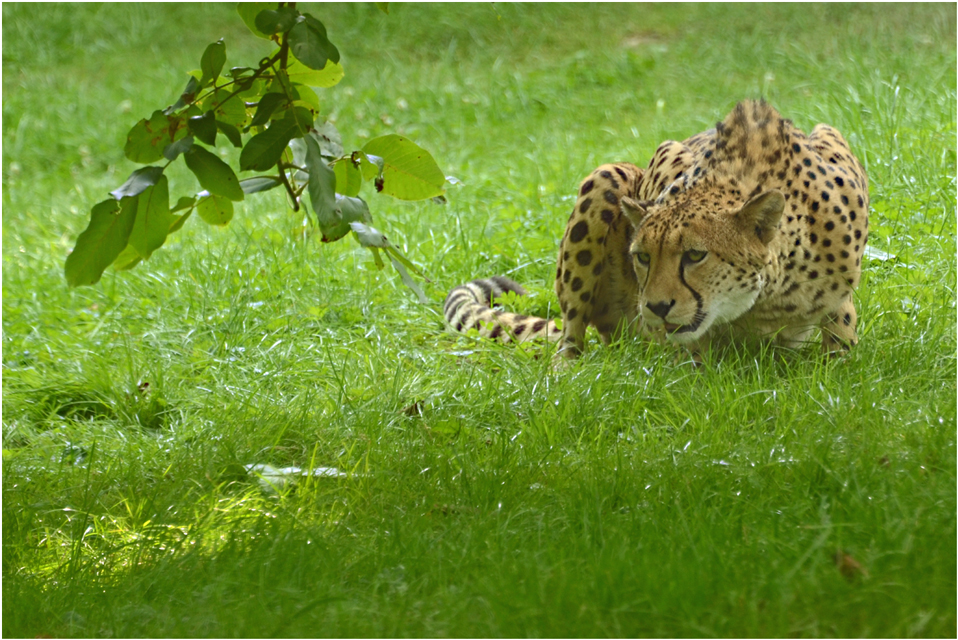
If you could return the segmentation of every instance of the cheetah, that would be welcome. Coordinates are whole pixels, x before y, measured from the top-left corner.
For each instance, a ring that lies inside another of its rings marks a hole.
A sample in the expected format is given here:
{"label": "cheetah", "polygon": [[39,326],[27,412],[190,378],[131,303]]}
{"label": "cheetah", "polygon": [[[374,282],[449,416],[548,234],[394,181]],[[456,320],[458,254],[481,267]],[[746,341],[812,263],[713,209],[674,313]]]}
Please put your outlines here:
{"label": "cheetah", "polygon": [[562,322],[504,312],[492,306],[495,298],[510,290],[523,295],[523,287],[505,277],[478,280],[452,289],[443,305],[447,324],[459,333],[475,328],[480,335],[507,341],[543,338],[557,342],[560,358],[574,358],[583,351],[586,328],[593,326],[605,344],[625,335],[640,335],[661,342],[682,345],[696,355],[716,344],[764,339],[795,348],[805,342],[819,327],[823,353],[841,353],[858,343],[853,293],[860,281],[862,256],[868,239],[868,186],[866,174],[839,131],[821,123],[807,136],[764,101],[743,100],[717,125],[682,142],[666,141],[657,148],[646,170],[629,163],[603,164],[584,179],[560,245],[555,283]]}

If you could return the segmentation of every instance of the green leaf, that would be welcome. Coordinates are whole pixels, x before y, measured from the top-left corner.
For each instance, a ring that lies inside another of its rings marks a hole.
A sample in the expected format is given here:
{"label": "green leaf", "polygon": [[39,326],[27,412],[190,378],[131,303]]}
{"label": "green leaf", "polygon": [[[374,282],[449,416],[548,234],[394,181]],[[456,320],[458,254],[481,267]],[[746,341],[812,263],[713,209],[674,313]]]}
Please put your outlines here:
{"label": "green leaf", "polygon": [[360,169],[348,158],[335,163],[333,167],[336,175],[336,184],[337,192],[345,196],[358,196],[362,182],[362,174]]}
{"label": "green leaf", "polygon": [[128,244],[124,250],[119,254],[112,264],[113,270],[120,271],[129,270],[133,268],[141,262],[143,258],[133,246]]}
{"label": "green leaf", "polygon": [[203,188],[215,195],[223,196],[235,201],[243,200],[245,196],[236,175],[228,165],[214,154],[199,146],[194,146],[183,155],[188,168],[194,173]]}
{"label": "green leaf", "polygon": [[188,150],[193,144],[193,136],[187,136],[178,141],[167,145],[163,152],[164,157],[171,162],[175,160],[181,154]]}
{"label": "green leaf", "polygon": [[293,56],[309,68],[318,70],[325,68],[328,59],[335,63],[339,61],[339,53],[335,46],[328,40],[325,27],[322,23],[311,16],[306,15],[303,20],[296,23],[288,33],[288,40]]}
{"label": "green leaf", "polygon": [[350,230],[349,224],[341,220],[327,227],[321,227],[322,236],[321,241],[325,243],[334,242],[339,240],[348,234]]}
{"label": "green leaf", "polygon": [[193,103],[200,88],[199,80],[191,75],[187,85],[177,101],[177,102],[172,105],[162,112],[166,115],[169,115],[180,109],[188,104]]}
{"label": "green leaf", "polygon": [[245,194],[252,194],[270,190],[283,184],[279,178],[271,176],[258,176],[249,178],[240,181],[240,186]]}
{"label": "green leaf", "polygon": [[321,154],[325,157],[334,159],[341,157],[344,152],[341,140],[341,135],[338,130],[332,123],[328,121],[322,124],[314,126],[313,134],[316,138],[320,146]]}
{"label": "green leaf", "polygon": [[288,31],[295,23],[300,13],[295,9],[288,7],[281,7],[275,10],[265,10],[260,12],[255,19],[255,23],[258,30],[263,33],[269,35]]}
{"label": "green leaf", "polygon": [[287,71],[289,80],[295,83],[311,87],[328,88],[334,86],[340,82],[344,76],[344,68],[338,63],[328,62],[322,70],[315,70],[308,67],[294,58],[289,60]]}
{"label": "green leaf", "polygon": [[388,2],[375,2],[375,5],[384,13],[388,15],[389,13]]}
{"label": "green leaf", "polygon": [[123,185],[110,193],[117,200],[127,197],[133,197],[138,195],[158,182],[162,176],[164,169],[163,167],[149,166],[134,171]]}
{"label": "green leaf", "polygon": [[257,102],[260,96],[266,92],[267,84],[263,78],[257,78],[251,82],[246,80],[237,84],[237,88],[241,91],[237,96],[245,101]]}
{"label": "green leaf", "polygon": [[338,240],[350,232],[350,222],[371,222],[372,218],[367,203],[360,198],[348,197],[336,194],[335,205],[339,220],[336,224],[328,227],[320,227],[323,234],[322,242],[330,242]]}
{"label": "green leaf", "polygon": [[[378,184],[381,180],[385,165],[385,161],[382,157],[371,154],[367,154],[361,151],[357,151],[352,154],[352,158],[359,161],[363,176],[366,181],[376,179]],[[381,186],[376,189],[381,191]]]}
{"label": "green leaf", "polygon": [[399,274],[404,284],[416,293],[421,304],[428,304],[428,299],[422,290],[409,274],[404,265],[407,265],[415,269],[412,265],[396,248],[391,245],[386,237],[376,229],[359,222],[351,222],[350,226],[361,246],[371,248],[374,252],[378,249],[383,249],[388,255],[393,266]]}
{"label": "green leaf", "polygon": [[374,259],[375,264],[377,269],[381,271],[385,265],[380,254],[380,249],[373,247],[369,247]]}
{"label": "green leaf", "polygon": [[242,148],[242,139],[239,130],[235,127],[224,122],[216,121],[217,129],[224,134],[234,147],[238,148]]}
{"label": "green leaf", "polygon": [[283,126],[281,121],[272,125],[265,131],[254,136],[248,141],[240,155],[240,167],[242,171],[252,170],[259,171],[267,171],[276,165],[288,143],[292,139],[295,127]]}
{"label": "green leaf", "polygon": [[196,197],[188,197],[184,196],[179,198],[175,206],[170,209],[171,213],[175,213],[188,208],[192,209],[196,203]]}
{"label": "green leaf", "polygon": [[319,20],[308,14],[303,15],[304,21],[309,27],[311,31],[320,37],[325,40],[327,49],[328,59],[334,63],[338,63],[340,59],[340,55],[338,49],[328,40],[326,28]]}
{"label": "green leaf", "polygon": [[283,155],[282,162],[297,167],[293,174],[294,180],[305,184],[309,178],[308,172],[305,167],[306,163],[306,147],[305,138],[297,138],[290,141],[289,145]]}
{"label": "green leaf", "polygon": [[224,197],[213,195],[209,195],[200,199],[197,205],[197,211],[202,219],[209,224],[219,226],[224,226],[228,224],[233,216],[233,205],[232,201]]}
{"label": "green leaf", "polygon": [[314,120],[313,113],[308,109],[304,107],[294,107],[287,112],[284,119],[293,119],[296,132],[295,137],[300,137],[304,136],[313,128]]}
{"label": "green leaf", "polygon": [[332,228],[341,221],[341,215],[336,206],[335,194],[336,186],[336,177],[334,172],[322,158],[319,143],[312,133],[304,137],[306,145],[306,156],[305,160],[309,175],[308,190],[312,207],[321,229]]}
{"label": "green leaf", "polygon": [[213,109],[216,120],[227,123],[235,127],[241,128],[247,123],[248,117],[243,99],[238,96],[232,97],[234,93],[224,90],[217,90],[202,102],[201,108],[205,112]]}
{"label": "green leaf", "polygon": [[171,234],[179,230],[185,223],[188,218],[192,215],[194,209],[195,208],[191,206],[185,213],[179,216],[174,217],[173,221],[170,226],[169,233]]}
{"label": "green leaf", "polygon": [[142,258],[146,259],[164,243],[173,219],[170,209],[169,202],[168,182],[166,176],[161,176],[155,185],[150,187],[137,196],[136,219],[129,237],[129,243],[135,248]]}
{"label": "green leaf", "polygon": [[430,302],[423,291],[419,286],[412,278],[402,264],[397,259],[396,255],[399,252],[394,248],[390,247],[386,251],[393,266],[399,274],[403,283],[416,294],[419,302],[424,305]]}
{"label": "green leaf", "polygon": [[271,3],[265,2],[256,2],[252,3],[237,3],[237,11],[241,18],[253,34],[262,38],[268,39],[270,37],[258,29],[256,25],[256,18],[259,13],[265,10],[275,10],[279,4],[275,2]]}
{"label": "green leaf", "polygon": [[99,203],[92,208],[89,225],[78,237],[72,253],[67,257],[64,268],[65,276],[69,286],[73,287],[96,284],[103,273],[123,250],[131,233],[136,214],[135,198],[128,199],[122,208],[116,200],[112,198]]}
{"label": "green leaf", "polygon": [[360,244],[365,247],[373,247],[383,249],[390,246],[387,238],[380,232],[374,228],[358,222],[354,222],[350,226]]}
{"label": "green leaf", "polygon": [[423,279],[427,282],[431,282],[416,266],[403,255],[398,250],[395,246],[391,245],[385,249],[387,253],[391,254],[395,259],[399,261],[407,268]]}
{"label": "green leaf", "polygon": [[402,200],[422,200],[443,194],[445,176],[433,159],[429,152],[403,137],[395,134],[391,134],[370,140],[363,148],[363,152],[381,157],[384,162],[382,177],[382,192]]}
{"label": "green leaf", "polygon": [[297,107],[289,111],[284,119],[273,121],[267,130],[252,137],[246,144],[240,156],[240,168],[244,171],[249,170],[266,171],[273,167],[278,162],[291,139],[302,136],[312,126],[312,116],[308,110]]}
{"label": "green leaf", "polygon": [[224,40],[220,40],[207,46],[201,59],[201,68],[203,75],[201,85],[206,86],[214,82],[219,77],[226,60],[226,50]]}
{"label": "green leaf", "polygon": [[253,118],[248,127],[264,125],[269,122],[271,116],[278,107],[290,104],[287,97],[284,94],[278,93],[267,93],[260,99],[257,109]]}
{"label": "green leaf", "polygon": [[305,85],[293,83],[292,87],[299,95],[299,99],[293,102],[293,106],[300,106],[309,108],[313,112],[314,116],[320,112],[320,104],[319,97],[313,89]]}
{"label": "green leaf", "polygon": [[[272,77],[272,78],[268,83],[267,92],[272,93],[276,93],[286,95],[286,88],[290,86],[288,75],[285,70],[279,68]],[[294,89],[290,96],[293,99],[297,99],[298,95]]]}
{"label": "green leaf", "polygon": [[165,115],[163,111],[157,110],[152,115],[149,120],[143,119],[133,126],[128,134],[124,150],[126,157],[132,161],[142,164],[153,162],[163,157],[163,149],[169,144],[185,136],[187,132],[180,117]]}
{"label": "green leaf", "polygon": [[336,207],[340,210],[342,218],[345,222],[371,222],[372,218],[369,208],[366,202],[360,198],[344,196],[337,194],[336,199]]}
{"label": "green leaf", "polygon": [[190,130],[197,139],[206,144],[211,146],[215,145],[215,141],[217,129],[214,111],[210,110],[200,116],[192,117],[188,119],[188,125]]}

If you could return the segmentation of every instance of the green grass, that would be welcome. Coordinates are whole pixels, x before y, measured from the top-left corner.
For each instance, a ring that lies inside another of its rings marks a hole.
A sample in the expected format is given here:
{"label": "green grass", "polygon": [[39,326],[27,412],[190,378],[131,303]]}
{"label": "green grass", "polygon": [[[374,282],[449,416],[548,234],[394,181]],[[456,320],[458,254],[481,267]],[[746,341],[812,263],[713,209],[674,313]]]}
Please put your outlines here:
{"label": "green grass", "polygon": [[[405,204],[367,193],[378,227],[430,276],[425,307],[351,240],[323,246],[273,192],[249,199],[224,231],[193,220],[146,263],[90,288],[67,290],[62,263],[95,204],[135,167],[121,156],[125,133],[136,120],[171,102],[208,43],[225,36],[231,65],[253,63],[268,52],[227,5],[3,5],[3,636],[953,636],[956,632],[956,23],[953,5],[391,5],[388,17],[369,4],[312,6],[343,53],[346,79],[321,99],[351,149],[382,133],[401,132],[429,149],[446,172],[464,183],[448,190],[449,205]],[[728,352],[695,371],[664,348],[637,342],[602,348],[594,335],[583,361],[560,373],[550,371],[548,354],[457,337],[443,332],[439,305],[448,288],[474,277],[506,272],[531,288],[526,309],[549,312],[556,249],[580,178],[602,161],[646,162],[659,141],[687,136],[715,124],[740,98],[764,96],[805,131],[824,121],[843,131],[871,177],[871,245],[898,258],[868,262],[857,296],[862,344],[843,360],[822,364],[815,346],[799,351]],[[274,496],[242,469],[250,463],[340,468],[350,477],[308,479]],[[840,549],[865,569],[846,579],[832,560]],[[172,194],[198,189],[186,171],[171,175]]]}

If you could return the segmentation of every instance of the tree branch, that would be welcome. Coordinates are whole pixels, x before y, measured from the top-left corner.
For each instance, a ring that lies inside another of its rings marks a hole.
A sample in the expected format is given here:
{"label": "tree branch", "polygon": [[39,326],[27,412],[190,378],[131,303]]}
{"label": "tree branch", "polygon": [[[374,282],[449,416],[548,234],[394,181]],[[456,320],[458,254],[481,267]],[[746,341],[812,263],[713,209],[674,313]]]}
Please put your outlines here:
{"label": "tree branch", "polygon": [[280,169],[278,173],[280,179],[288,193],[291,196],[293,204],[292,204],[294,212],[298,212],[300,208],[297,195],[288,180],[284,170]]}

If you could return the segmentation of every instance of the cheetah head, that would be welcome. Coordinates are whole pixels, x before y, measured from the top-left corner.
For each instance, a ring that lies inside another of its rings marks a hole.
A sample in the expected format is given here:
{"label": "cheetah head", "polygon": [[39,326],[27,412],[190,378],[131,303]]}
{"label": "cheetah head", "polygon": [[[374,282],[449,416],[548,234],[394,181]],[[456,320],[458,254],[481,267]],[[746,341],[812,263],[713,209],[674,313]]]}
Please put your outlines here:
{"label": "cheetah head", "polygon": [[778,190],[764,191],[746,201],[732,197],[724,189],[702,194],[692,189],[666,202],[638,201],[625,197],[621,200],[623,211],[633,225],[634,231],[630,251],[640,291],[637,303],[644,322],[652,329],[664,328],[668,340],[687,345],[702,337],[713,324],[733,321],[751,308],[766,282],[765,267],[770,259],[769,243],[775,237],[785,204],[784,195]]}

